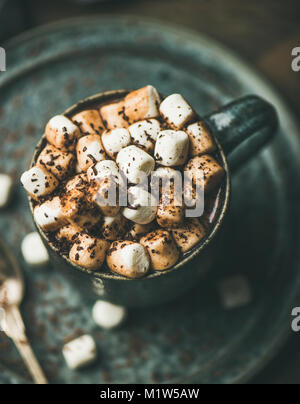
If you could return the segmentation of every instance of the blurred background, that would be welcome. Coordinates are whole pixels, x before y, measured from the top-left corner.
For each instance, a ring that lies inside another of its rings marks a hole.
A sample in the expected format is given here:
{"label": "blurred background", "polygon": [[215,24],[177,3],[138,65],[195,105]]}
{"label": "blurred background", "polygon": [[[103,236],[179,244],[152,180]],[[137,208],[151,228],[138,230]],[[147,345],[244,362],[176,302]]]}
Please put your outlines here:
{"label": "blurred background", "polygon": [[[292,57],[291,52],[294,47],[300,46],[300,0],[266,0],[243,2],[238,0],[105,0],[4,0],[0,0],[0,44],[25,30],[62,19],[86,15],[117,13],[150,17],[181,25],[208,35],[234,50],[239,55],[267,77],[284,96],[296,114],[300,114],[300,73],[293,72],[291,68]],[[300,336],[295,334],[280,354],[253,382],[260,383],[298,383],[300,379],[300,373],[298,364],[300,359]]]}

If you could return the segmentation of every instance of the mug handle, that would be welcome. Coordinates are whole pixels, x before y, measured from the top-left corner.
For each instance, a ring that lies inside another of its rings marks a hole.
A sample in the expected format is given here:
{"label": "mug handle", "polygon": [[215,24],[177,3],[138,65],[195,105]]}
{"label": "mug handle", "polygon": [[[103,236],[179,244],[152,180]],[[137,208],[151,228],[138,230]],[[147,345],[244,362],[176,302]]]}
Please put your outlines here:
{"label": "mug handle", "polygon": [[204,121],[208,127],[216,136],[224,150],[227,156],[230,169],[234,171],[242,165],[258,152],[265,144],[269,142],[276,133],[279,125],[278,115],[274,107],[269,103],[263,99],[255,95],[249,95],[224,106],[219,110],[205,117]]}

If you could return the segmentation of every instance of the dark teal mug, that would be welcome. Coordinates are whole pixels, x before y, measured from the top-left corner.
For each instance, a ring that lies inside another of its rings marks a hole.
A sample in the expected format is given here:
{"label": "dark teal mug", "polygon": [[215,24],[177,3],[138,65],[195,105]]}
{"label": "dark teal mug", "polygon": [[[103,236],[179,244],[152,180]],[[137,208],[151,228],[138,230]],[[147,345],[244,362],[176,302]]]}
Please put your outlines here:
{"label": "dark teal mug", "polygon": [[[278,120],[276,112],[272,105],[257,96],[247,96],[223,107],[218,111],[207,116],[203,119],[213,135],[217,146],[217,154],[226,172],[221,191],[221,202],[218,215],[208,235],[203,242],[196,246],[172,268],[162,272],[156,272],[139,279],[128,279],[111,272],[104,266],[100,272],[94,272],[76,265],[67,258],[60,255],[57,248],[48,236],[37,226],[56,269],[64,274],[73,281],[91,298],[101,298],[122,305],[130,307],[142,307],[160,304],[171,300],[185,293],[199,282],[212,266],[216,253],[218,236],[228,211],[231,193],[231,173],[253,156],[274,136],[278,127]],[[100,93],[83,100],[66,110],[64,114],[70,117],[80,110],[124,97],[129,92],[125,90],[119,90],[108,92]],[[32,162],[33,166],[36,162],[38,157],[47,142],[44,135],[37,146]],[[30,208],[33,213],[33,204],[29,197]]]}

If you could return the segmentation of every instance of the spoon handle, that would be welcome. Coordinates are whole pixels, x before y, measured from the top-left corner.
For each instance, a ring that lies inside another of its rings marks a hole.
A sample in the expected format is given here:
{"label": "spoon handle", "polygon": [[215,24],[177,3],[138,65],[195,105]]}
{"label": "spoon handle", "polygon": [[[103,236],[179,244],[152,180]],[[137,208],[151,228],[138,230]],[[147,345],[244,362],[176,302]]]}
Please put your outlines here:
{"label": "spoon handle", "polygon": [[5,317],[5,331],[8,336],[12,339],[15,344],[27,367],[27,368],[36,384],[48,384],[47,380],[38,362],[34,353],[26,336],[25,331],[25,327],[18,307],[14,306],[6,310]]}

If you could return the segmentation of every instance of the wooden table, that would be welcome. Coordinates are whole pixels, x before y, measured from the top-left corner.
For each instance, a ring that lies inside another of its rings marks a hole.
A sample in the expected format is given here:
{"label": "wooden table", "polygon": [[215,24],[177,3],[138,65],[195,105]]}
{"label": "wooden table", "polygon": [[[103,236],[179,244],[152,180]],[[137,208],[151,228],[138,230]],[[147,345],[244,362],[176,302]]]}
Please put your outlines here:
{"label": "wooden table", "polygon": [[[223,43],[232,49],[272,81],[275,86],[286,97],[296,114],[300,114],[300,73],[293,72],[291,68],[291,50],[300,45],[300,0],[264,0],[254,1],[226,0],[115,0],[110,2],[84,7],[60,0],[52,0],[47,2],[38,0],[27,0],[31,11],[33,26],[69,17],[98,13],[115,13],[117,9],[120,14],[133,14],[155,18],[182,25],[208,35]],[[257,383],[300,383],[300,335],[295,334],[280,354],[253,382]]]}

